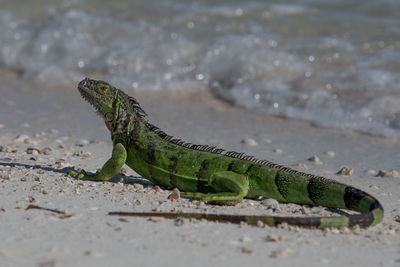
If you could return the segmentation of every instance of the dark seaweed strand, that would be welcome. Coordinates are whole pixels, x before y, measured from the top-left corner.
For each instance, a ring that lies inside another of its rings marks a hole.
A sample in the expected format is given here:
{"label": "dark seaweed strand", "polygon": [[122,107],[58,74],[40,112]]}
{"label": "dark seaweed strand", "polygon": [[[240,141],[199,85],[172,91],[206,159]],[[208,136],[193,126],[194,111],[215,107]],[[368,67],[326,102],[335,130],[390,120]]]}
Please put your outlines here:
{"label": "dark seaweed strand", "polygon": [[126,216],[149,217],[161,217],[170,219],[183,218],[205,219],[205,220],[218,222],[239,224],[245,222],[251,225],[257,225],[259,221],[271,226],[276,226],[280,224],[285,223],[306,227],[318,227],[321,222],[321,217],[288,217],[268,216],[240,215],[218,214],[194,213],[179,213],[161,212],[157,213],[149,212],[126,212],[117,211],[113,212],[109,212],[108,215],[115,216]]}
{"label": "dark seaweed strand", "polygon": [[[277,226],[283,223],[286,223],[290,225],[294,225],[303,227],[316,228],[320,227],[323,217],[299,217],[277,216],[268,216],[246,215],[215,214],[199,213],[188,213],[156,212],[130,212],[114,211],[108,213],[108,215],[115,216],[124,216],[147,217],[161,217],[169,219],[186,218],[196,219],[200,220],[203,219],[209,221],[227,223],[240,224],[244,222],[250,225],[257,225],[261,222],[270,226]],[[349,228],[358,225],[361,227],[366,227],[370,226],[373,220],[373,215],[366,214],[348,215],[349,219]]]}

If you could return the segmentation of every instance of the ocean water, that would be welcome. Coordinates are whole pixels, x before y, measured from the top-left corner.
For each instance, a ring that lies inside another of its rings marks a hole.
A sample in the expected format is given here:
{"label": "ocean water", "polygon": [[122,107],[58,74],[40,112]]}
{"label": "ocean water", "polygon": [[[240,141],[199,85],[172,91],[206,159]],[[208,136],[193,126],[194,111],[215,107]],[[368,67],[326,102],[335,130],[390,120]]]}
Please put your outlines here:
{"label": "ocean water", "polygon": [[376,135],[400,138],[400,0],[329,0],[249,1],[229,0],[207,1],[164,0],[128,1],[82,0],[78,1],[46,0],[25,2],[0,0],[0,68],[18,72],[22,79],[45,81],[78,81],[86,76],[106,80],[127,90],[210,90],[215,96],[242,107],[281,116],[311,120],[314,124],[330,127],[349,128]]}

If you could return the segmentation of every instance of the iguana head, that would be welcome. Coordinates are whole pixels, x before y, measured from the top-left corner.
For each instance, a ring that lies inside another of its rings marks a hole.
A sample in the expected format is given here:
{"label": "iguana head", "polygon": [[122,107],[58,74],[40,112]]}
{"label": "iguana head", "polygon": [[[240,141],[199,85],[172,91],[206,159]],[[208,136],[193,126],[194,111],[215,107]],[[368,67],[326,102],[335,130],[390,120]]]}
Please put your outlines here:
{"label": "iguana head", "polygon": [[119,90],[114,87],[103,81],[93,80],[88,78],[83,79],[78,85],[78,89],[83,97],[87,101],[96,108],[97,112],[103,117],[106,122],[113,120],[114,116],[114,110],[115,102],[118,98],[117,95]]}

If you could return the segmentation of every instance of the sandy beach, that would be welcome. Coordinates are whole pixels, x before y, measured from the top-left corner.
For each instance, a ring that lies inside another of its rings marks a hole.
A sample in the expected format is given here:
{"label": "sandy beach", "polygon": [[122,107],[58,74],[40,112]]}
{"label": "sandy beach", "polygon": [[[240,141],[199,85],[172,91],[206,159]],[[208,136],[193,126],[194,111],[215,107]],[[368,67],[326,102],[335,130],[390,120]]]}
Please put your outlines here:
{"label": "sandy beach", "polygon": [[[109,157],[112,147],[108,130],[89,104],[81,98],[74,83],[59,84],[22,81],[14,74],[1,72],[0,99],[0,239],[0,266],[7,266],[260,266],[400,266],[400,179],[394,171],[400,171],[400,141],[371,136],[347,130],[321,128],[304,121],[292,120],[255,113],[217,100],[205,92],[127,92],[138,100],[149,116],[150,121],[168,133],[194,143],[218,145],[226,149],[240,151],[303,171],[327,177],[356,187],[374,195],[385,208],[385,219],[377,226],[366,229],[345,229],[313,230],[294,227],[258,227],[197,221],[108,216],[110,211],[179,211],[248,214],[269,214],[302,216],[332,213],[322,208],[280,203],[279,210],[269,210],[258,201],[246,200],[235,206],[215,206],[183,198],[173,202],[168,199],[171,191],[156,187],[125,166],[124,171],[110,182],[79,181],[66,175],[71,168],[84,168],[89,171],[96,171]],[[336,174],[344,165],[353,168],[354,174],[349,176]],[[53,210],[27,209],[31,204]],[[253,139],[256,144],[246,146],[246,140]],[[318,157],[318,162],[308,160],[314,156]]]}

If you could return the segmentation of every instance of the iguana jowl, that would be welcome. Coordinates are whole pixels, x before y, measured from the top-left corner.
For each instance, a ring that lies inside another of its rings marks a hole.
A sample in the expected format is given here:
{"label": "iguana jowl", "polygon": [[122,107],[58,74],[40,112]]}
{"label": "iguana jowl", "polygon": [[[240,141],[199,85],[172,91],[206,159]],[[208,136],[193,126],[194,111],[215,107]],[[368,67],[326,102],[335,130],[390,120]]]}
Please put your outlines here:
{"label": "iguana jowl", "polygon": [[135,216],[160,216],[169,218],[186,217],[238,223],[242,221],[256,225],[259,221],[269,225],[275,225],[285,222],[289,224],[321,228],[330,227],[351,227],[357,225],[365,227],[379,223],[383,217],[383,208],[374,197],[358,189],[321,177],[304,173],[241,153],[225,150],[212,146],[187,143],[168,135],[147,121],[146,114],[135,99],[105,82],[86,78],[78,84],[78,88],[83,97],[94,106],[110,131],[113,143],[112,155],[99,172],[93,174],[71,171],[70,174],[80,179],[93,180],[108,180],[117,173],[125,163],[142,176],[155,184],[169,188],[179,188],[182,196],[200,199],[206,202],[222,204],[230,204],[239,202],[244,198],[273,198],[281,202],[287,202],[353,210],[360,213],[329,217],[296,217],[229,215],[193,213],[129,213]]}

